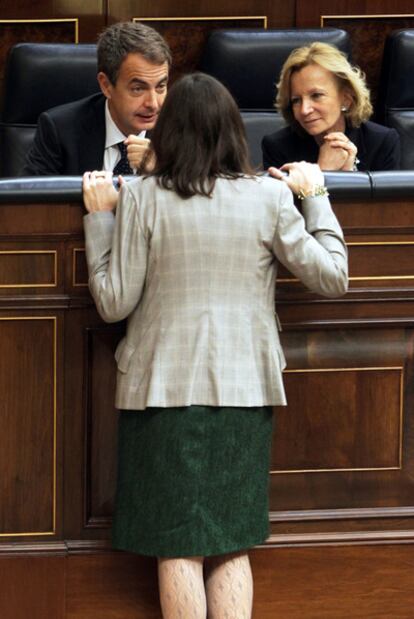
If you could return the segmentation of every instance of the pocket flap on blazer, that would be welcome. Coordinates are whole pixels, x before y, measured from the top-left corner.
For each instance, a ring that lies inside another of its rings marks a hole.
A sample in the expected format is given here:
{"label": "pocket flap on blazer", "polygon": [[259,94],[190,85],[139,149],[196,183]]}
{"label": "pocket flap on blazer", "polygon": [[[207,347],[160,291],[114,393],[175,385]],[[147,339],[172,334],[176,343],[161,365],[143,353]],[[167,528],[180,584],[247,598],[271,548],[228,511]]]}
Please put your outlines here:
{"label": "pocket flap on blazer", "polygon": [[130,360],[135,350],[135,347],[130,345],[123,339],[118,346],[115,353],[115,359],[117,363],[118,370],[122,373],[126,373],[130,364]]}

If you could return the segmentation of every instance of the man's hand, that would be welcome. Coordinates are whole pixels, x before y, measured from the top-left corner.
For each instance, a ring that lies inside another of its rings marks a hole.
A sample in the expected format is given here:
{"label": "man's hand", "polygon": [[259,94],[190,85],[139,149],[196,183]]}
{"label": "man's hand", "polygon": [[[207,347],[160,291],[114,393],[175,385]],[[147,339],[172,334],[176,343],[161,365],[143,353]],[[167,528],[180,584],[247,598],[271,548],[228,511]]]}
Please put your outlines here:
{"label": "man's hand", "polygon": [[124,143],[127,145],[127,154],[129,162],[131,168],[137,169],[141,168],[143,160],[147,152],[150,145],[150,140],[146,138],[141,137],[131,134],[126,139]]}
{"label": "man's hand", "polygon": [[[101,211],[113,211],[117,205],[118,193],[114,187],[112,179],[113,175],[111,171],[94,171],[92,172],[85,172],[83,176],[83,199],[86,210],[90,213]],[[121,183],[124,181],[120,175],[119,182]]]}

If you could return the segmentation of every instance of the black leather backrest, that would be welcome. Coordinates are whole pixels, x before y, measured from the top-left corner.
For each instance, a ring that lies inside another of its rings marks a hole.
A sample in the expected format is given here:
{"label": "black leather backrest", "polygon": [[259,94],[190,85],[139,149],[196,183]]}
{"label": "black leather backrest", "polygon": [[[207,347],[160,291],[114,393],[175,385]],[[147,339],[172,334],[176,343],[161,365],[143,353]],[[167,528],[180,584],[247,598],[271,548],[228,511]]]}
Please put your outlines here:
{"label": "black leather backrest", "polygon": [[414,170],[414,109],[408,110],[389,109],[387,113],[387,125],[396,129],[400,137],[401,147],[401,163],[400,168],[403,170]]}
{"label": "black leather backrest", "polygon": [[275,86],[283,64],[292,50],[315,41],[321,41],[335,45],[350,56],[350,38],[347,32],[332,28],[323,29],[265,30],[215,30],[210,36],[205,47],[200,64],[200,70],[212,75],[225,84],[235,98],[240,108],[247,110],[272,110],[276,91]]}
{"label": "black leather backrest", "polygon": [[388,110],[393,109],[414,109],[414,29],[409,30],[401,30],[393,31],[387,38],[385,42],[381,72],[377,110],[377,118],[379,122],[384,122],[388,125]]}
{"label": "black leather backrest", "polygon": [[35,124],[40,113],[52,107],[87,96],[99,91],[99,87],[96,77],[97,73],[96,46],[91,44],[54,44],[22,43],[16,45],[10,50],[7,61],[4,85],[5,94],[2,117],[2,122],[15,123]]}
{"label": "black leather backrest", "polygon": [[21,43],[11,48],[8,55],[5,74],[3,108],[0,126],[0,176],[17,176],[24,164],[25,155],[31,146],[35,132],[38,116],[44,111],[52,107],[82,98],[99,91],[97,75],[96,44],[63,44]]}
{"label": "black leather backrest", "polygon": [[33,142],[36,129],[36,125],[19,125],[0,123],[0,176],[5,177],[10,177],[17,176],[23,167],[25,161],[25,157]]}
{"label": "black leather backrest", "polygon": [[261,144],[262,138],[266,135],[274,132],[286,126],[286,122],[281,114],[274,112],[255,112],[243,111],[241,115],[245,126],[247,142],[248,144],[251,162],[254,167],[262,168],[262,155]]}

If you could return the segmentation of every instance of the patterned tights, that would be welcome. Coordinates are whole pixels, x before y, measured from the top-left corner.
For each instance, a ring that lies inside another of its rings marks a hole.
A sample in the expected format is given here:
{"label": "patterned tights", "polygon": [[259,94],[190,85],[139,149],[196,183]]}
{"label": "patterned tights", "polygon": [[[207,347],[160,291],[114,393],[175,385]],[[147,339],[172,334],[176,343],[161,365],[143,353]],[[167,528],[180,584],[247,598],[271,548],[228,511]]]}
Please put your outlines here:
{"label": "patterned tights", "polygon": [[204,557],[176,558],[162,558],[158,560],[159,589],[163,619],[250,619],[252,611],[253,588],[252,575],[248,555],[238,553],[230,555],[224,555],[204,560]]}

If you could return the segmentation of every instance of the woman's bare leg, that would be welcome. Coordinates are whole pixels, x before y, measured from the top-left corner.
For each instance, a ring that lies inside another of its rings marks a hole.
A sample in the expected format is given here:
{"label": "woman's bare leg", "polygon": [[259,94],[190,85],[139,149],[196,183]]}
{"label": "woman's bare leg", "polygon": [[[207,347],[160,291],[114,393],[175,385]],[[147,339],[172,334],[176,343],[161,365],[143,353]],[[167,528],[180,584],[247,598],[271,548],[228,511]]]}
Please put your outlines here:
{"label": "woman's bare leg", "polygon": [[158,558],[158,565],[159,589],[162,613],[164,619],[206,619],[207,614],[206,603],[206,599],[203,576],[203,557],[191,557],[187,558]]}
{"label": "woman's bare leg", "polygon": [[206,566],[206,589],[208,613],[208,619],[250,619],[252,614],[253,592],[253,582],[250,564],[247,553],[237,553],[239,554],[226,555],[212,558]]}

